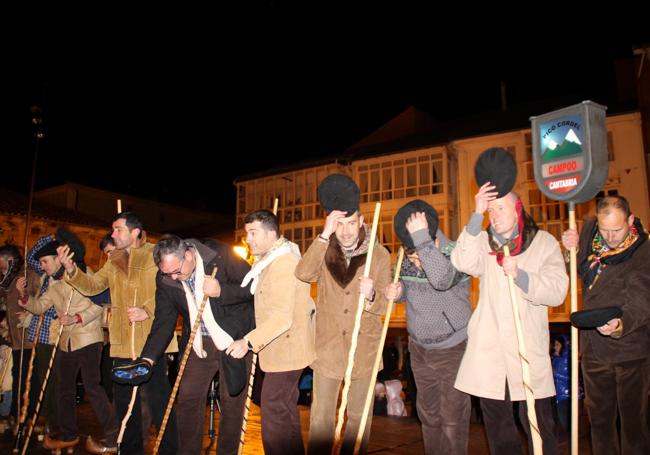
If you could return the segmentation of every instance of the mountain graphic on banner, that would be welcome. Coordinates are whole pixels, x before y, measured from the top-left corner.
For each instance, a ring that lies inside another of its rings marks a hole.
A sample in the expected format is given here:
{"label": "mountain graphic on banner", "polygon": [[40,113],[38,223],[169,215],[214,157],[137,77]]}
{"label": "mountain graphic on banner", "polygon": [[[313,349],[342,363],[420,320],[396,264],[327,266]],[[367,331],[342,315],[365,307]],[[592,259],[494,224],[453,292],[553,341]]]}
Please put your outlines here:
{"label": "mountain graphic on banner", "polygon": [[562,143],[558,145],[555,141],[549,141],[548,147],[544,150],[543,155],[544,160],[549,160],[565,156],[581,153],[582,151],[582,144],[572,128],[567,133]]}

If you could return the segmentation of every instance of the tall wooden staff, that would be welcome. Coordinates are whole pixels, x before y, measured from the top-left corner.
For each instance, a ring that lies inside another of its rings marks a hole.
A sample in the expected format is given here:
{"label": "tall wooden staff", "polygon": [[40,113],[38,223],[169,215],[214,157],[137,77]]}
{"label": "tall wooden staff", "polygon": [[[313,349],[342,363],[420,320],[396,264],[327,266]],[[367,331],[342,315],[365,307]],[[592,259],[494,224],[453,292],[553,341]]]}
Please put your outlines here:
{"label": "tall wooden staff", "polygon": [[[372,398],[374,391],[377,375],[382,358],[383,350],[392,312],[393,309],[394,299],[390,299],[388,302],[381,335],[373,368],[370,378],[370,382],[367,393],[354,448],[354,454],[358,453],[360,449],[366,424]],[[394,285],[399,281],[402,263],[404,255],[404,248],[400,247],[393,280]]]}
{"label": "tall wooden staff", "polygon": [[[608,147],[605,107],[589,101],[584,102],[531,118],[533,163],[536,183],[541,192],[550,199],[568,202],[569,213],[569,229],[577,230],[575,218],[575,204],[592,200],[602,188],[608,175]],[[577,455],[579,430],[578,425],[578,358],[579,348],[578,330],[572,326],[571,331],[571,455]],[[577,267],[576,248],[570,248],[571,314],[578,310],[577,292]]]}
{"label": "tall wooden staff", "polygon": [[[352,333],[351,344],[348,354],[348,358],[346,370],[344,378],[344,384],[342,394],[341,404],[338,411],[338,417],[335,432],[335,438],[333,452],[337,452],[341,442],[341,434],[344,421],[345,411],[347,406],[349,390],[351,385],[351,377],[354,365],[354,360],[361,323],[361,319],[365,302],[365,296],[361,293],[359,296],[357,310],[355,316],[354,328]],[[381,203],[376,203],[374,214],[370,240],[364,268],[363,277],[369,277],[372,258],[376,237],[377,228],[379,223],[379,219]]]}
{"label": "tall wooden staff", "polygon": [[[29,442],[30,437],[34,428],[36,420],[38,416],[45,391],[56,354],[58,350],[59,343],[64,326],[61,324],[56,338],[48,366],[39,395],[38,401],[33,414],[32,417],[29,428],[21,454],[21,455],[25,455]],[[75,290],[71,289],[69,300],[68,300],[64,314],[68,314],[68,313]]]}
{"label": "tall wooden staff", "polygon": [[29,395],[31,387],[31,380],[36,352],[36,346],[44,316],[44,314],[40,314],[38,320],[34,337],[34,344],[31,353],[29,362],[27,375],[25,381],[25,389],[23,395],[22,408],[19,408],[19,419],[18,428],[15,439],[13,451],[14,453],[18,453],[20,446],[25,421],[29,404]]}
{"label": "tall wooden staff", "polygon": [[[578,408],[579,388],[579,373],[578,358],[579,338],[578,329],[572,325],[571,328],[571,455],[578,455],[578,445],[579,429],[578,418],[579,412]],[[570,283],[571,313],[578,311],[577,284],[577,250],[573,246],[570,250]],[[569,202],[569,229],[577,230],[575,215],[575,203]]]}
{"label": "tall wooden staff", "polygon": [[[530,370],[530,363],[527,354],[521,322],[518,303],[514,281],[512,275],[507,275],[508,283],[517,337],[519,354],[522,370],[523,382],[525,393],[527,408],[527,414],[530,426],[534,455],[541,455],[543,452],[543,448],[541,436],[536,415],[534,389],[533,391]],[[504,245],[503,250],[505,257],[511,256],[508,245]]]}
{"label": "tall wooden staff", "polygon": [[[117,439],[117,451],[119,455],[120,449],[126,427],[129,420],[131,416],[138,390],[139,386],[137,385],[133,387],[132,392],[131,398],[128,406],[126,414],[122,420],[120,430]],[[136,360],[135,347],[135,322],[130,322],[131,346],[131,352],[132,360]],[[133,307],[136,308],[137,298],[137,292],[138,288],[135,288],[134,293]]]}
{"label": "tall wooden staff", "polygon": [[[257,357],[257,353],[253,353],[251,368],[251,372],[249,376],[247,395],[244,408],[244,413],[241,430],[240,437],[240,442],[238,450],[238,455],[242,455],[245,442],[245,437],[247,426],[247,422],[250,410],[250,405],[252,398],[252,394],[253,390],[256,367]],[[278,204],[279,200],[275,197],[273,209],[273,214],[277,216]]]}
{"label": "tall wooden staff", "polygon": [[[26,262],[28,237],[30,225],[33,201],[33,197],[37,164],[39,146],[44,137],[42,114],[42,110],[37,105],[31,106],[32,120],[32,124],[34,128],[34,132],[35,144],[29,195],[24,237],[24,257]],[[19,369],[17,393],[17,412],[21,413],[22,370],[23,372],[24,346],[24,340],[26,327],[23,326],[21,332],[21,343],[19,359]],[[24,276],[27,280],[27,264],[25,264],[24,271]],[[19,421],[24,422],[26,417],[19,415]],[[19,444],[19,438],[16,438],[17,444]]]}
{"label": "tall wooden staff", "polygon": [[[167,406],[155,443],[153,451],[153,455],[158,454],[159,447],[166,428],[169,417],[175,400],[188,358],[192,349],[194,339],[199,328],[205,306],[209,300],[209,296],[205,294],[200,305],[197,315],[192,327],[182,359],[180,364],[179,369]],[[217,267],[215,267],[211,275],[213,279],[216,275],[217,271]]]}

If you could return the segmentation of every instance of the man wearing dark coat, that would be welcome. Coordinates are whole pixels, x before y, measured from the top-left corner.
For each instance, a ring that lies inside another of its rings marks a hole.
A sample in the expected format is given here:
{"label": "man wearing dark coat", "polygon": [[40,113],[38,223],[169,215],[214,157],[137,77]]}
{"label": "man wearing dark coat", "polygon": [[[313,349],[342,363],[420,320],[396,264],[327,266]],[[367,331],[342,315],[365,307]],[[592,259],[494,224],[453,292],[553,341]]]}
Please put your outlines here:
{"label": "man wearing dark coat", "polygon": [[[246,393],[246,385],[252,357],[250,353],[241,359],[235,359],[222,352],[236,339],[240,339],[254,328],[254,308],[250,288],[239,286],[250,268],[249,264],[235,254],[228,244],[212,240],[203,242],[193,239],[183,240],[175,235],[165,235],[154,248],[154,261],[159,268],[156,280],[156,310],[152,329],[142,351],[144,361],[159,362],[173,334],[178,314],[183,318],[181,353],[185,349],[204,294],[209,296],[209,304],[205,308],[180,385],[175,410],[177,417],[179,437],[179,454],[199,454],[202,448],[205,407],[210,383],[216,372],[220,373],[219,387],[221,408],[221,416],[218,441],[218,454],[237,454]],[[214,279],[209,276],[216,267],[217,271]]]}
{"label": "man wearing dark coat", "polygon": [[[647,300],[650,293],[650,243],[640,220],[631,213],[628,201],[622,196],[610,196],[598,200],[596,208],[597,219],[585,223],[579,238],[576,230],[568,230],[563,233],[562,242],[565,248],[578,247],[578,271],[582,280],[584,310],[605,310],[618,306],[623,315],[611,319],[594,329],[581,331],[580,346],[587,408],[591,426],[592,451],[596,455],[626,454],[650,454],[650,434],[648,418],[648,396],[650,388],[650,305]],[[617,428],[617,415],[620,420],[620,434]]]}

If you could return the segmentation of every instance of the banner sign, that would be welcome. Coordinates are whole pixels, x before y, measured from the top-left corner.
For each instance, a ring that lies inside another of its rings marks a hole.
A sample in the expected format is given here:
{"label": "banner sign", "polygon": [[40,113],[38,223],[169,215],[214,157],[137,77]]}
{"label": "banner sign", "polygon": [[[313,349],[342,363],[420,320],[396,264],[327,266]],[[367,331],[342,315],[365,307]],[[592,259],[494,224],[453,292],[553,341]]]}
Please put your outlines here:
{"label": "banner sign", "polygon": [[607,153],[607,137],[605,107],[589,101],[585,101],[579,104],[538,116],[530,118],[532,125],[532,149],[535,179],[540,191],[550,198],[556,200],[570,201],[578,203],[590,200],[600,191],[607,177],[608,168]]}

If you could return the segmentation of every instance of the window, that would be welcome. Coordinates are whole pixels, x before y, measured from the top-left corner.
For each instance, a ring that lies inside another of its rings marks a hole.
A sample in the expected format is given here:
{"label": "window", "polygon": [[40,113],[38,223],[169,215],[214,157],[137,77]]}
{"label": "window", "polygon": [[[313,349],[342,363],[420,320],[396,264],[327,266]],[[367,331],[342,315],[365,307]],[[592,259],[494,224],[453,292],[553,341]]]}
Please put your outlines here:
{"label": "window", "polygon": [[563,202],[550,199],[543,195],[537,187],[530,187],[528,190],[528,205],[527,209],[529,213],[534,220],[542,229],[546,229],[547,223],[560,222],[560,220],[568,220],[567,204]]}
{"label": "window", "polygon": [[608,148],[608,161],[615,161],[614,144],[613,137],[613,133],[609,130],[607,134]]}
{"label": "window", "polygon": [[532,151],[532,140],[530,131],[524,134],[525,150],[525,155],[524,159],[523,164],[525,171],[525,181],[535,181],[534,172],[534,165]]}
{"label": "window", "polygon": [[410,152],[408,158],[375,160],[367,164],[359,165],[357,169],[359,185],[362,203],[383,201],[397,199],[408,198],[444,193],[444,163],[447,157],[441,152],[432,153],[428,150],[426,151]]}
{"label": "window", "polygon": [[240,184],[237,186],[238,194],[238,213],[240,214],[245,213],[247,212],[246,207],[246,185],[244,184]]}

